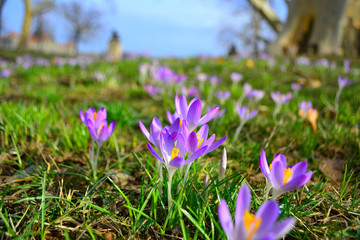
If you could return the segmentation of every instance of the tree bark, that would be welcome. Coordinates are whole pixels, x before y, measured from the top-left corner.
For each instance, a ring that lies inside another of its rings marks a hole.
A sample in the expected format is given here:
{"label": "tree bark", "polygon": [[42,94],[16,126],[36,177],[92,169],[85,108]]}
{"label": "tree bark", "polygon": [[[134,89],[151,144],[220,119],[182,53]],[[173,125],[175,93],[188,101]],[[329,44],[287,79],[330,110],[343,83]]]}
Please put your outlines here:
{"label": "tree bark", "polygon": [[28,42],[27,42],[30,30],[32,19],[32,12],[31,10],[32,0],[22,0],[24,1],[25,11],[23,23],[22,30],[19,42],[18,49],[21,50],[26,50],[27,48]]}
{"label": "tree bark", "polygon": [[346,14],[347,0],[293,0],[289,3],[288,16],[283,29],[279,34],[277,40],[270,46],[270,50],[275,54],[284,53],[293,56],[299,53],[312,53],[326,55],[337,55],[342,54],[342,49],[341,47],[344,34],[344,26],[346,23]]}

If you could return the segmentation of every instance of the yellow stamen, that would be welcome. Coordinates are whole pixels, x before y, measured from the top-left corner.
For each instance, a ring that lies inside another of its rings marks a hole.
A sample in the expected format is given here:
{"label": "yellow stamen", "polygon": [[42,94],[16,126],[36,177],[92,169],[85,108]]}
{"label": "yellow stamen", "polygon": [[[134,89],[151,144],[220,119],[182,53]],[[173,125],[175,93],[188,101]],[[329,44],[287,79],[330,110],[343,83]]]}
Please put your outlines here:
{"label": "yellow stamen", "polygon": [[[261,223],[262,219],[259,217],[260,218],[255,218],[255,216],[251,214],[250,214],[248,210],[245,210],[244,217],[243,215],[243,220],[245,224],[245,228],[247,232],[248,231],[251,229],[251,231],[249,232],[247,237],[246,240],[250,240],[256,232],[258,229]],[[251,228],[252,226],[252,230]]]}
{"label": "yellow stamen", "polygon": [[97,118],[97,113],[95,113],[97,112],[93,113],[94,119],[95,122]]}
{"label": "yellow stamen", "polygon": [[102,124],[101,128],[98,129],[98,135],[100,136],[102,128],[104,127],[104,124]]}
{"label": "yellow stamen", "polygon": [[178,148],[173,148],[172,151],[171,156],[171,160],[178,156],[180,149]]}
{"label": "yellow stamen", "polygon": [[182,123],[182,120],[180,119],[179,127],[181,127]]}
{"label": "yellow stamen", "polygon": [[283,184],[286,184],[290,178],[292,174],[292,172],[290,168],[285,168],[284,171],[284,179]]}
{"label": "yellow stamen", "polygon": [[270,164],[269,169],[270,171],[272,167],[272,164]]}
{"label": "yellow stamen", "polygon": [[202,137],[199,141],[199,134],[197,134],[197,140],[198,142],[197,149],[200,147],[204,139]]}

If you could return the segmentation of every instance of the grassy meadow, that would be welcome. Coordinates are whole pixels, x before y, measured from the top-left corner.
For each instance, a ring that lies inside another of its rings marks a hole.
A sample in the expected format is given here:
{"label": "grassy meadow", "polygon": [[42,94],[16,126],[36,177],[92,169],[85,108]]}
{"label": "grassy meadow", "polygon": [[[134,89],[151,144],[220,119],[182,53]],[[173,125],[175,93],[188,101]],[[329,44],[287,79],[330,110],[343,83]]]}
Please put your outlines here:
{"label": "grassy meadow", "polygon": [[[34,64],[24,68],[24,63],[4,62],[0,69],[10,68],[12,72],[10,76],[0,78],[0,239],[227,239],[218,219],[219,200],[224,198],[233,214],[240,185],[247,182],[251,190],[252,198],[251,208],[254,213],[265,200],[265,178],[259,168],[260,153],[264,148],[269,164],[277,152],[284,154],[291,165],[301,161],[307,161],[309,170],[314,171],[311,180],[303,187],[281,195],[278,200],[281,209],[280,218],[294,217],[297,221],[294,228],[284,239],[360,239],[360,137],[359,133],[360,107],[359,62],[352,62],[351,71],[344,71],[343,60],[312,59],[310,64],[280,59],[161,59],[155,64],[152,59],[129,60],[118,62],[95,61],[86,63],[58,64],[51,60],[48,64]],[[183,186],[183,170],[176,171],[172,180],[173,206],[169,212],[167,205],[167,170],[163,168],[164,182],[160,180],[155,158],[148,150],[146,137],[139,131],[139,118],[148,129],[154,116],[159,118],[163,126],[169,124],[166,111],[175,112],[174,96],[190,93],[182,86],[200,88],[194,97],[188,96],[187,101],[197,96],[203,104],[202,116],[208,111],[207,106],[213,107],[217,105],[227,111],[224,115],[209,122],[209,134],[216,134],[216,140],[227,135],[227,140],[218,148],[193,162],[185,185]],[[89,150],[91,146],[91,137],[87,128],[80,120],[79,110],[87,111],[89,107],[107,109],[107,122],[116,121],[115,131],[100,149],[98,179],[93,178],[89,164]],[[264,91],[264,97],[256,102],[243,97],[242,104],[260,112],[254,118],[245,123],[238,137],[233,137],[240,123],[235,104],[242,98],[245,83]],[[186,80],[166,85],[149,74],[139,74],[139,66],[144,63],[167,67],[177,73],[187,75]],[[302,88],[274,115],[275,104],[271,97],[271,92],[293,92],[291,86],[294,82],[302,84]],[[299,102],[309,99],[318,112],[316,132],[307,120],[299,116]],[[227,154],[227,166],[225,178],[219,178],[220,159],[225,146]],[[348,77],[352,84],[344,87],[337,102],[338,76]],[[222,82],[212,83],[209,79],[199,83],[198,73],[218,76]],[[148,94],[143,84],[154,84],[162,89],[160,93]],[[223,101],[216,97],[216,91],[229,91],[231,96]],[[235,84],[230,77],[233,72],[242,73],[243,79]],[[204,185],[207,174],[209,182]]]}

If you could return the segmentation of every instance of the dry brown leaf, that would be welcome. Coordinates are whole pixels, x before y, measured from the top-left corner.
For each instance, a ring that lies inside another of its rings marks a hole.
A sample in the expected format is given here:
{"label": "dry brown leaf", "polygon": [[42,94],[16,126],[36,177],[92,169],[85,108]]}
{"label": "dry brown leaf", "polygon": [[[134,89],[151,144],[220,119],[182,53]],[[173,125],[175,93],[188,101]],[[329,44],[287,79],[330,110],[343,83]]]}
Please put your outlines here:
{"label": "dry brown leaf", "polygon": [[345,162],[344,160],[330,159],[323,159],[320,164],[319,167],[320,171],[322,172],[333,181],[337,183],[339,183],[341,182],[343,177],[343,173]]}

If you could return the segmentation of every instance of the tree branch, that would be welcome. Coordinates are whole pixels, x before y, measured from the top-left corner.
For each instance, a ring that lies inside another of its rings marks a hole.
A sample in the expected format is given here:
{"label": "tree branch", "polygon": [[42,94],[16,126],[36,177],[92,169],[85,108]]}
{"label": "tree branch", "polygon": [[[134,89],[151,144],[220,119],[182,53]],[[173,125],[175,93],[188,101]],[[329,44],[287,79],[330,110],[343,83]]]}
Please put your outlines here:
{"label": "tree branch", "polygon": [[247,0],[256,11],[260,13],[270,26],[276,33],[279,33],[282,29],[283,25],[280,20],[277,14],[276,13],[266,1],[262,0]]}

